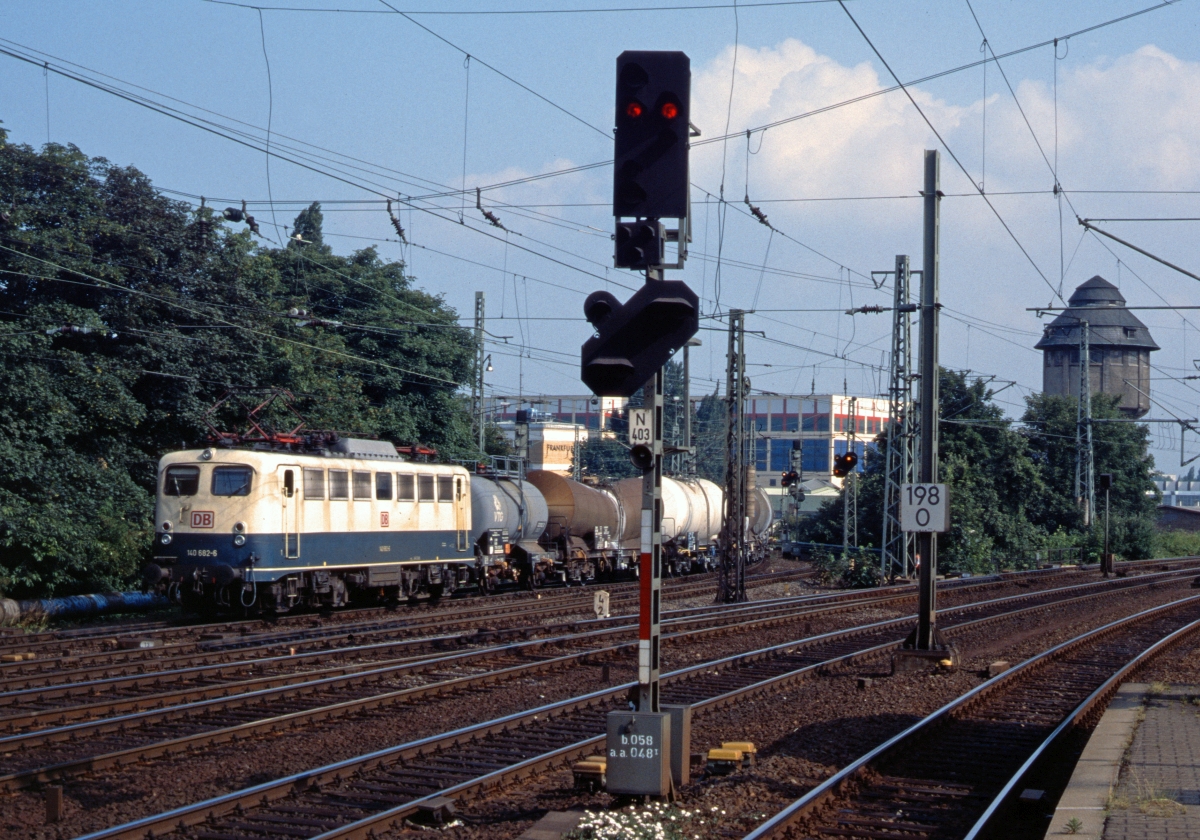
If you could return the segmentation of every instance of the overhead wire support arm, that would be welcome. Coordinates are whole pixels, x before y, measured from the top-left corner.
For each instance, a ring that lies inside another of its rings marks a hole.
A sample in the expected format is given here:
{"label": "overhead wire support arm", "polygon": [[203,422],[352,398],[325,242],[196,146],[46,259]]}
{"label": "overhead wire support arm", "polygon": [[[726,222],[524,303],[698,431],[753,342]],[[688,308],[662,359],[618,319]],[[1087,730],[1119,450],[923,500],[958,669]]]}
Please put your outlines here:
{"label": "overhead wire support arm", "polygon": [[1145,256],[1193,279],[1200,280],[1200,276],[1184,269],[1135,245],[1101,229],[1092,224],[1090,220],[1077,217],[1079,224],[1088,230],[1109,238]]}

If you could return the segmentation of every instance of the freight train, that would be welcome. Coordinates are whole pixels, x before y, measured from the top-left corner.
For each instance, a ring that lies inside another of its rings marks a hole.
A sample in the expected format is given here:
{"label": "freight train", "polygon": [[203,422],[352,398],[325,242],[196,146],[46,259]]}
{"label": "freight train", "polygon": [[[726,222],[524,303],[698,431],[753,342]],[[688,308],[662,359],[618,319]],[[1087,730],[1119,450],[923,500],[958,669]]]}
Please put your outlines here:
{"label": "freight train", "polygon": [[[467,588],[486,594],[515,586],[532,588],[552,583],[583,583],[635,575],[640,544],[641,479],[625,479],[607,487],[587,485],[548,471],[526,471],[518,459],[492,459],[488,465],[437,464],[405,457],[391,443],[342,438],[305,450],[210,448],[169,453],[159,463],[154,558],[143,571],[144,584],[195,612],[284,612],[299,607],[341,607],[353,601],[395,601],[426,596],[434,599]],[[663,479],[664,572],[671,575],[713,568],[722,517],[722,490],[705,479]],[[761,554],[771,522],[771,507],[760,489],[752,492],[748,530]]]}

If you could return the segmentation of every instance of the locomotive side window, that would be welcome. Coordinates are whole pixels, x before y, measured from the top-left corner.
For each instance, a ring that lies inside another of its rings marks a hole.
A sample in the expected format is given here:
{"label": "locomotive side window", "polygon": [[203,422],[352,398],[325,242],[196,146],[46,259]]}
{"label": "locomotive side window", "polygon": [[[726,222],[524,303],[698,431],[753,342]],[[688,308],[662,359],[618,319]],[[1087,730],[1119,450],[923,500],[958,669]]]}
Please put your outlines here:
{"label": "locomotive side window", "polygon": [[418,475],[418,501],[435,501],[435,476],[431,475]]}
{"label": "locomotive side window", "polygon": [[329,498],[332,500],[347,500],[349,497],[349,473],[344,470],[331,470],[329,472]]}
{"label": "locomotive side window", "polygon": [[293,497],[295,492],[295,475],[293,470],[285,470],[284,475],[284,495],[287,499]]}
{"label": "locomotive side window", "polygon": [[311,469],[307,468],[303,470],[303,491],[305,499],[314,500],[323,500],[325,496],[325,487],[324,470],[320,469]]}
{"label": "locomotive side window", "polygon": [[439,501],[449,502],[454,500],[454,478],[450,475],[437,475]]}
{"label": "locomotive side window", "polygon": [[396,475],[397,481],[397,499],[400,501],[415,501],[415,476],[411,474],[405,474],[401,473]]}
{"label": "locomotive side window", "polygon": [[381,472],[376,474],[376,499],[381,500],[391,500],[392,496],[392,477],[390,473]]}
{"label": "locomotive side window", "polygon": [[213,469],[212,488],[212,494],[216,496],[249,496],[253,474],[251,468],[238,466],[218,466]]}
{"label": "locomotive side window", "polygon": [[353,471],[353,495],[355,500],[371,499],[371,473],[367,471]]}
{"label": "locomotive side window", "polygon": [[164,479],[163,494],[169,496],[188,496],[197,495],[199,488],[199,482],[200,468],[195,466],[170,466],[166,471]]}

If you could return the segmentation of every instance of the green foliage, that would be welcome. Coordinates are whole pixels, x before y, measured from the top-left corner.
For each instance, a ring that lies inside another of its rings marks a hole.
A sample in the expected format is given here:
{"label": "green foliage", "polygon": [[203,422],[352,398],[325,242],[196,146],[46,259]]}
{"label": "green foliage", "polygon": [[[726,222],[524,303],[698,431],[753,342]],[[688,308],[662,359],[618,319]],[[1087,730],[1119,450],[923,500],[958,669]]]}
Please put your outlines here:
{"label": "green foliage", "polygon": [[698,404],[693,424],[693,441],[696,448],[695,462],[697,474],[721,486],[724,486],[727,455],[728,408],[726,401],[715,392],[706,396]]}
{"label": "green foliage", "polygon": [[1183,530],[1172,530],[1155,532],[1153,547],[1153,556],[1157,558],[1192,556],[1200,556],[1200,532]]}
{"label": "green foliage", "polygon": [[[938,540],[938,571],[979,573],[1033,565],[1041,558],[1064,561],[1078,558],[1082,547],[1093,561],[1102,550],[1104,497],[1098,493],[1096,527],[1087,532],[1074,499],[1076,405],[1073,399],[1040,395],[1029,396],[1021,430],[1013,428],[982,379],[969,381],[965,373],[940,370],[939,479],[950,487],[951,529]],[[1157,498],[1150,476],[1153,465],[1146,427],[1135,423],[1094,423],[1096,473],[1112,473],[1110,539],[1113,552],[1128,559],[1150,557],[1155,549],[1154,521]],[[859,477],[858,529],[862,546],[874,544],[881,532],[886,440],[882,435],[867,452],[864,471]],[[841,544],[844,504],[840,496],[827,503],[812,518],[801,522],[799,540]],[[1121,418],[1115,397],[1093,396],[1093,416],[1101,420]]]}
{"label": "green foliage", "polygon": [[881,577],[878,555],[873,552],[861,552],[853,551],[848,555],[842,555],[840,550],[835,553],[819,548],[811,554],[810,561],[817,572],[817,582],[826,585],[834,585],[846,588],[868,588],[880,585]]}
{"label": "green foliage", "polygon": [[[0,220],[0,385],[6,393],[0,413],[0,591],[19,597],[121,587],[140,566],[150,546],[156,463],[163,453],[198,443],[206,431],[205,413],[227,389],[288,389],[308,427],[435,445],[445,458],[472,455],[476,447],[457,384],[471,379],[473,341],[441,298],[415,289],[402,264],[385,261],[371,248],[339,256],[323,244],[320,207],[314,203],[294,221],[302,240],[277,248],[213,214],[166,198],[137,170],[89,158],[73,146],[47,145],[40,151],[6,142],[0,134],[0,175],[8,221]],[[225,429],[236,427],[240,413],[231,405],[212,420]],[[281,425],[296,422],[280,408],[272,419]],[[307,316],[287,317],[294,308]]]}

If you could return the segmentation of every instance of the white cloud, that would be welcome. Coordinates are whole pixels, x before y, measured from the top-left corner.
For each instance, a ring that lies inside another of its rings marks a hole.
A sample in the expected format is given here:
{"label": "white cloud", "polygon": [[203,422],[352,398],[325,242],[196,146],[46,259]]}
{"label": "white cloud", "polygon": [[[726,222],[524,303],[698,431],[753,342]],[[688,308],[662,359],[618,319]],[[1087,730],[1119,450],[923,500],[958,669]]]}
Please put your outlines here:
{"label": "white cloud", "polygon": [[[918,176],[922,150],[935,138],[901,91],[811,117],[753,136],[752,149],[762,141],[761,151],[750,160],[750,190],[759,195],[824,196],[899,190],[911,194]],[[868,62],[848,68],[793,38],[773,47],[739,48],[730,128],[733,132],[841,102],[886,86]],[[731,47],[698,72],[693,81],[693,120],[710,136],[724,133],[733,55]],[[965,112],[921,90],[913,90],[914,96],[940,130],[957,128]],[[720,182],[720,144],[698,148],[692,163],[705,183]],[[741,189],[745,176],[745,140],[729,140],[726,184]]]}

